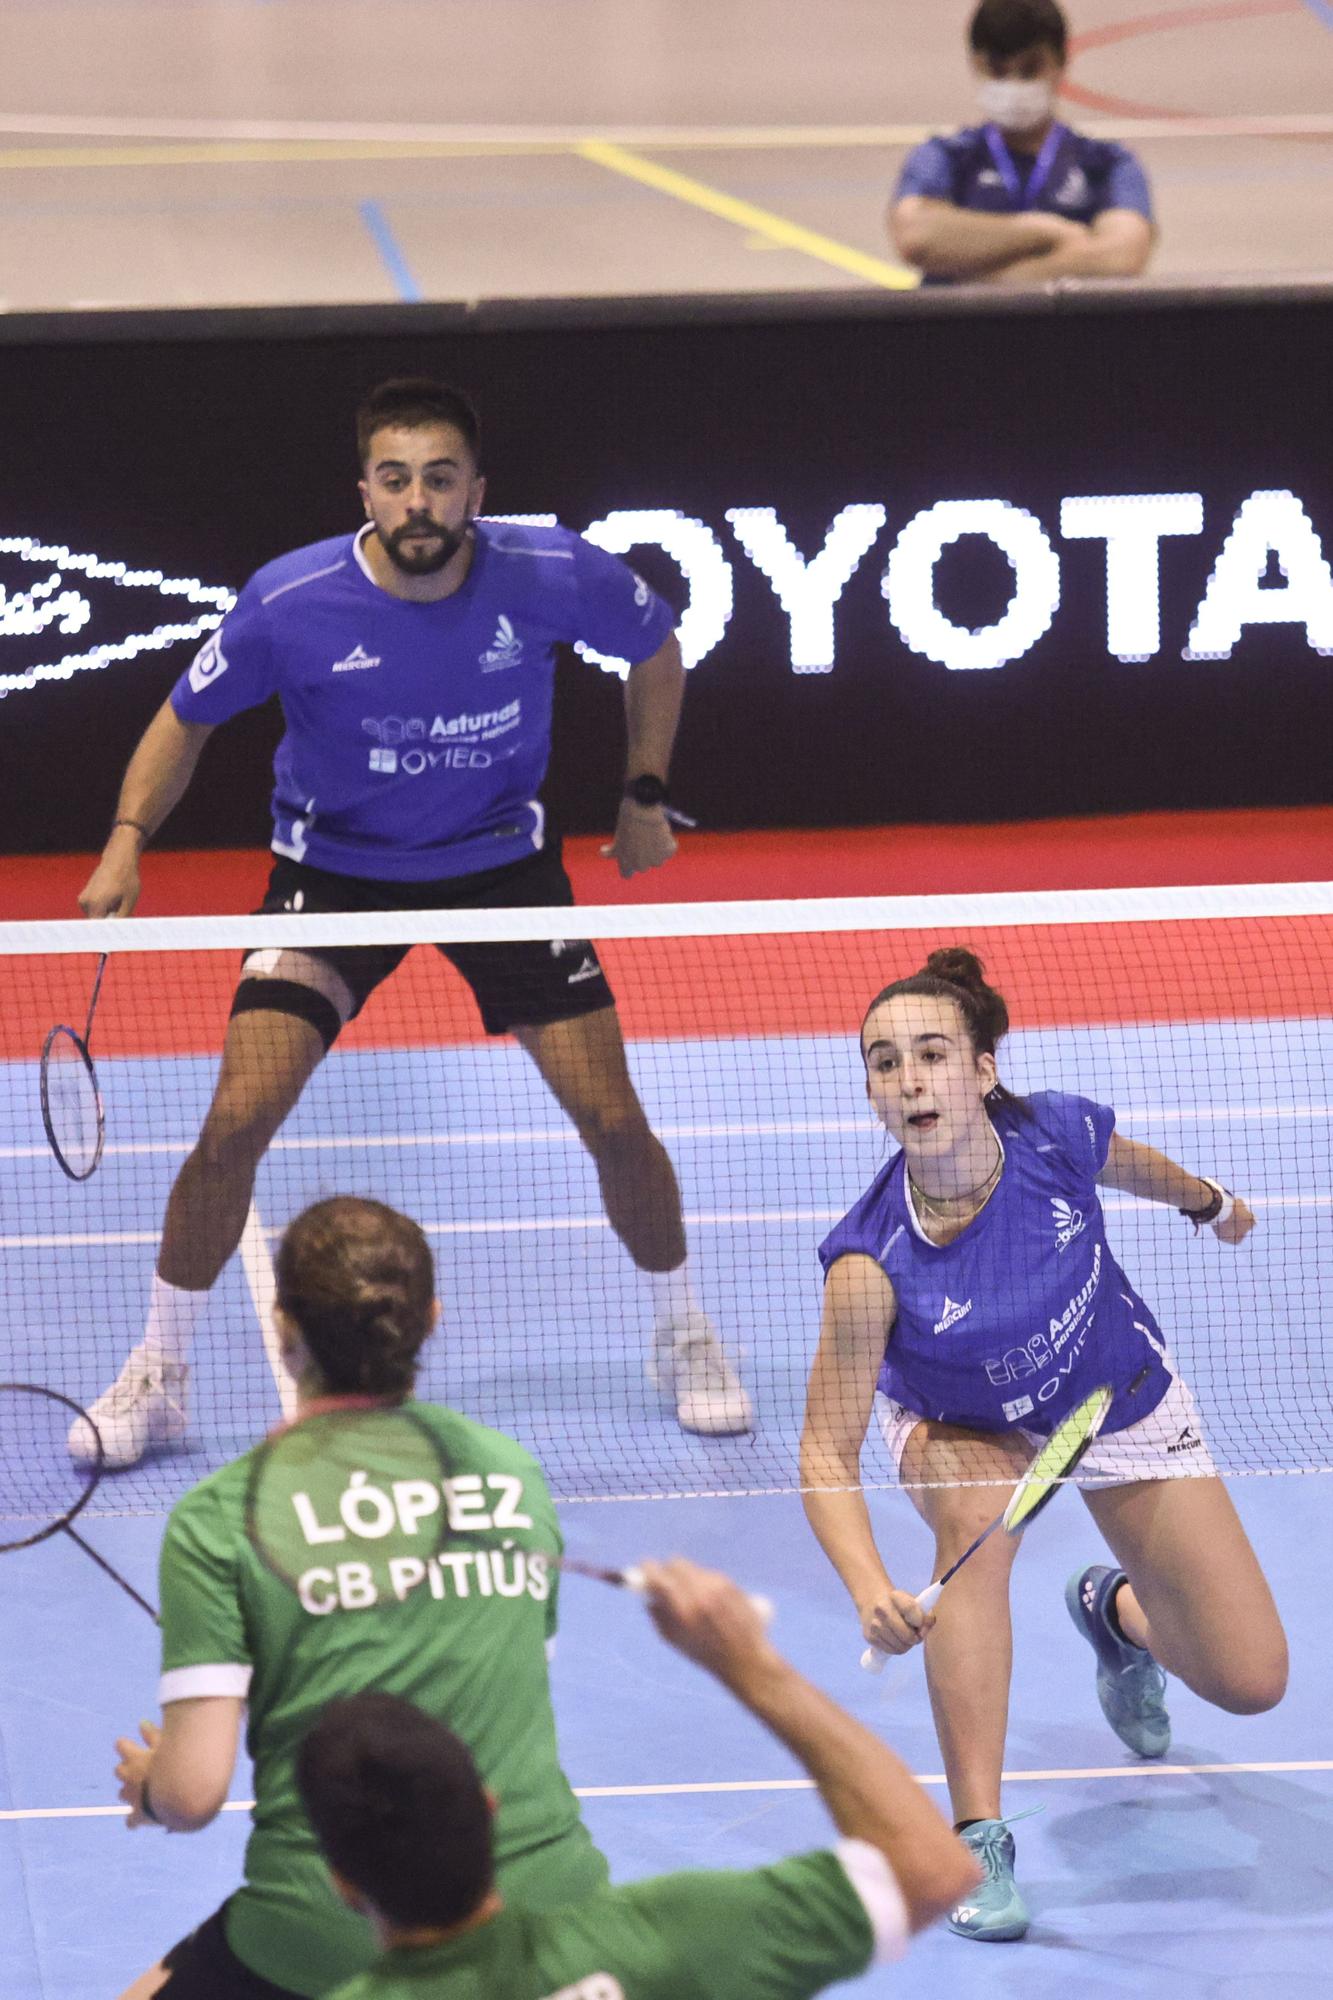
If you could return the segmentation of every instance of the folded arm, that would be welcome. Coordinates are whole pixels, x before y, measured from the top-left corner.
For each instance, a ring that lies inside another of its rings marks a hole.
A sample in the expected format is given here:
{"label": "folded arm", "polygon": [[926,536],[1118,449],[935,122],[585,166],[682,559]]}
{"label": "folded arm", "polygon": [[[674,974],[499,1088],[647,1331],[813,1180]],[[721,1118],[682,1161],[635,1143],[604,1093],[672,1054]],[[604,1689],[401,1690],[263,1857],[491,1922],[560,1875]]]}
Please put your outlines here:
{"label": "folded arm", "polygon": [[1039,258],[1064,244],[1081,227],[1053,214],[1036,210],[1010,214],[993,214],[969,210],[947,200],[922,195],[906,195],[892,204],[889,213],[889,233],[901,256],[929,276],[962,280],[986,279],[1021,260]]}
{"label": "folded arm", "polygon": [[1140,275],[1147,265],[1155,239],[1153,225],[1138,211],[1112,208],[1097,216],[1090,225],[1069,224],[1071,235],[1037,253],[1023,257],[987,275],[990,282],[1006,285],[1040,284],[1062,276],[1103,277],[1130,277]]}

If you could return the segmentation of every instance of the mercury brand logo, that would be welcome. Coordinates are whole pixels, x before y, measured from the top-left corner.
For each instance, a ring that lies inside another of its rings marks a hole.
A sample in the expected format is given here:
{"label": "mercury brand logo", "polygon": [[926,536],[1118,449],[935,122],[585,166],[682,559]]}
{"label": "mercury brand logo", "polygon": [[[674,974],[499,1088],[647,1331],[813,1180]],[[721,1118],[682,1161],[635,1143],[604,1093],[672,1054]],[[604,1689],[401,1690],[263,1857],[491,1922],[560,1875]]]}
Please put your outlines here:
{"label": "mercury brand logo", "polygon": [[572,984],[599,977],[602,969],[590,944],[586,941],[574,941],[563,939],[550,940],[549,947],[552,957],[559,957],[576,950],[581,956],[579,966],[567,975],[566,984]]}
{"label": "mercury brand logo", "polygon": [[496,632],[489,649],[479,656],[479,663],[484,671],[494,671],[520,664],[523,653],[523,642],[516,634],[509,616],[501,615],[498,620]]}
{"label": "mercury brand logo", "polygon": [[1202,1448],[1202,1439],[1188,1423],[1180,1431],[1175,1441],[1167,1446],[1168,1455],[1184,1453]]}
{"label": "mercury brand logo", "polygon": [[974,1302],[970,1299],[964,1303],[952,1302],[946,1292],[941,1319],[933,1326],[934,1335],[939,1336],[965,1317],[972,1311]]}
{"label": "mercury brand logo", "polygon": [[1082,1211],[1073,1209],[1068,1202],[1058,1197],[1052,1197],[1051,1204],[1056,1233],[1057,1249],[1061,1251],[1085,1229],[1085,1218]]}
{"label": "mercury brand logo", "polygon": [[381,656],[371,656],[366,653],[359,641],[345,658],[332,664],[331,672],[335,673],[350,672],[378,668],[381,664]]}

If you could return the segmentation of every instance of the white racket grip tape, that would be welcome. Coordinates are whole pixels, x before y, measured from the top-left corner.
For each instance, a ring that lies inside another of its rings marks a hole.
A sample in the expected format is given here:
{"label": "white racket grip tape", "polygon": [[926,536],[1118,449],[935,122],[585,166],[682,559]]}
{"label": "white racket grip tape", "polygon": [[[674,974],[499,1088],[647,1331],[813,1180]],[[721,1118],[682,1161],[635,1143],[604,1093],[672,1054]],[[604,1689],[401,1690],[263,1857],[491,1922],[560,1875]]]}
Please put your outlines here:
{"label": "white racket grip tape", "polygon": [[[747,1593],[747,1600],[765,1628],[771,1624],[775,1615],[775,1607],[772,1599],[760,1594]],[[635,1564],[622,1569],[621,1576],[624,1587],[640,1596],[646,1595],[647,1585],[642,1569]]]}
{"label": "white racket grip tape", "polygon": [[[878,1675],[883,1672],[891,1656],[876,1647],[867,1647],[862,1654],[860,1663],[863,1670]],[[939,1599],[943,1586],[942,1582],[937,1581],[926,1587],[915,1599],[923,1611],[932,1611]]]}

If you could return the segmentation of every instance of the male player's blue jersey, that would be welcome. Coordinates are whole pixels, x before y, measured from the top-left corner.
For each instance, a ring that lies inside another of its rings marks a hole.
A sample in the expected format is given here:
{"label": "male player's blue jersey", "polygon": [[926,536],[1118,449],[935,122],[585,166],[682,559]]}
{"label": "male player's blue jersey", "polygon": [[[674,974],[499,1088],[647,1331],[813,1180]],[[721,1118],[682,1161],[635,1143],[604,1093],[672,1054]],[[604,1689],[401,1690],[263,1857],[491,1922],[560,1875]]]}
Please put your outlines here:
{"label": "male player's blue jersey", "polygon": [[175,713],[185,723],[216,724],[277,694],[287,726],[275,758],[273,851],[333,872],[381,880],[424,881],[468,874],[518,860],[543,845],[543,810],[536,796],[549,759],[556,647],[581,640],[600,653],[636,664],[657,651],[674,627],[671,611],[627,565],[564,528],[535,528],[478,521],[470,572],[458,592],[433,604],[398,599],[372,581],[360,545],[368,529],[294,551],[259,569],[171,694]]}
{"label": "male player's blue jersey", "polygon": [[1105,1164],[1116,1117],[1112,1109],[1075,1095],[1041,1091],[1024,1100],[1027,1109],[1003,1104],[990,1115],[1004,1149],[1004,1169],[994,1194],[960,1236],[942,1248],[926,1239],[909,1198],[904,1154],[896,1155],[819,1248],[825,1273],[840,1256],[859,1252],[878,1262],[893,1286],[897,1307],[878,1380],[884,1394],[920,1415],[992,1432],[1018,1427],[1044,1434],[1096,1387],[1109,1383],[1117,1393],[1105,1430],[1120,1430],[1149,1413],[1165,1394],[1171,1380],[1157,1323],[1110,1253],[1095,1177]]}

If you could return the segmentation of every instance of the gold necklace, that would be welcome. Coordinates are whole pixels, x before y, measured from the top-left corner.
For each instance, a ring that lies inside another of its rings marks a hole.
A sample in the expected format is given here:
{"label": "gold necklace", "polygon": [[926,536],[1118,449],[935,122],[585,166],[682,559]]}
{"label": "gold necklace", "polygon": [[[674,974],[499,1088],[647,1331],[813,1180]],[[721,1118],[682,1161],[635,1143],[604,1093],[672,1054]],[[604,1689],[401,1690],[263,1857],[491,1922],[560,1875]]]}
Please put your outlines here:
{"label": "gold necklace", "polygon": [[947,1222],[957,1220],[956,1216],[946,1213],[949,1208],[974,1204],[974,1215],[984,1208],[994,1191],[1003,1169],[1005,1158],[1003,1144],[996,1133],[997,1158],[986,1179],[975,1188],[962,1194],[948,1197],[934,1198],[918,1185],[908,1169],[909,1187],[916,1203],[918,1215],[923,1222],[927,1219],[921,1212],[923,1208],[940,1220]]}

